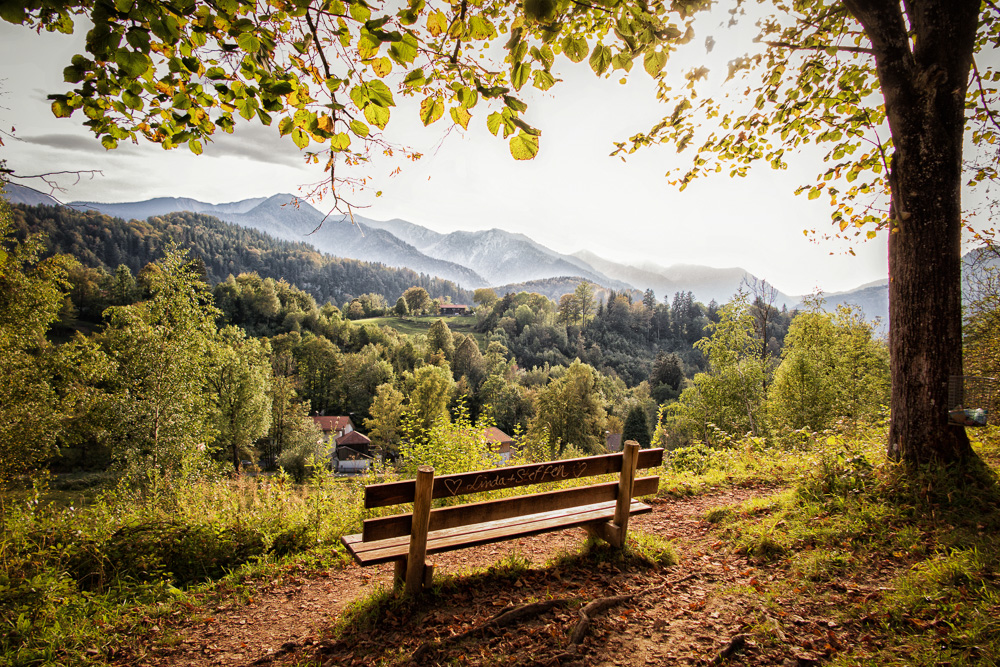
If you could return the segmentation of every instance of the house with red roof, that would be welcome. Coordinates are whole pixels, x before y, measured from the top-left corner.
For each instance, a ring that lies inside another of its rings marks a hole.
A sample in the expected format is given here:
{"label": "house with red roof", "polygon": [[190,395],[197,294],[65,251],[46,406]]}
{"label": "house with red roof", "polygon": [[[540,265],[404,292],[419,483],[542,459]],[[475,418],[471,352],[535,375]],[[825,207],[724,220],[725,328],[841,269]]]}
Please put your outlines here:
{"label": "house with red roof", "polygon": [[511,457],[513,453],[514,439],[496,427],[488,427],[485,432],[486,438],[493,450],[499,454],[503,462],[507,462]]}
{"label": "house with red roof", "polygon": [[335,440],[335,448],[331,455],[332,465],[336,472],[349,473],[358,473],[365,472],[375,458],[375,454],[372,450],[370,438],[353,429]]}
{"label": "house with red roof", "polygon": [[317,427],[322,431],[325,438],[329,441],[333,441],[355,430],[352,420],[349,416],[324,416],[314,415],[312,418]]}

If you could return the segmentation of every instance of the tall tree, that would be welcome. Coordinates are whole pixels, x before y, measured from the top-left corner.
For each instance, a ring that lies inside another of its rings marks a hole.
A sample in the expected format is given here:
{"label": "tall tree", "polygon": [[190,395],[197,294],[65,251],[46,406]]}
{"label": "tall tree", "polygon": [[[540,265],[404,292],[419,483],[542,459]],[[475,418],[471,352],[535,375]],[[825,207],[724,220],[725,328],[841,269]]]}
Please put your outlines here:
{"label": "tall tree", "polygon": [[537,413],[531,424],[532,433],[547,439],[553,456],[561,454],[568,446],[572,445],[588,454],[604,452],[604,432],[606,413],[601,404],[597,384],[597,374],[592,367],[577,360],[570,366],[562,377],[552,381],[539,392],[537,399]]}
{"label": "tall tree", "polygon": [[586,327],[587,321],[589,316],[594,313],[596,302],[593,284],[585,280],[580,283],[575,290],[574,295],[578,304],[582,325]]}
{"label": "tall tree", "polygon": [[212,356],[211,368],[207,374],[218,434],[217,442],[238,472],[244,456],[250,456],[255,441],[267,433],[270,427],[272,412],[271,400],[268,391],[271,377],[270,350],[266,341],[247,337],[243,331],[235,327],[227,327],[221,331],[221,339]]}
{"label": "tall tree", "polygon": [[211,304],[211,294],[186,255],[174,247],[147,272],[152,290],[151,299],[133,305],[109,309],[108,324],[104,339],[109,353],[116,365],[116,386],[115,398],[117,442],[116,456],[134,481],[153,481],[198,469],[204,462],[215,435],[206,410],[208,397],[206,377],[217,336],[215,319],[219,312]]}
{"label": "tall tree", "polygon": [[73,263],[66,255],[43,259],[44,239],[36,234],[18,242],[13,233],[7,201],[0,197],[0,488],[18,476],[34,472],[43,463],[56,454],[56,439],[59,434],[61,411],[47,360],[54,351],[46,339],[49,328],[56,320],[68,287],[67,270]]}

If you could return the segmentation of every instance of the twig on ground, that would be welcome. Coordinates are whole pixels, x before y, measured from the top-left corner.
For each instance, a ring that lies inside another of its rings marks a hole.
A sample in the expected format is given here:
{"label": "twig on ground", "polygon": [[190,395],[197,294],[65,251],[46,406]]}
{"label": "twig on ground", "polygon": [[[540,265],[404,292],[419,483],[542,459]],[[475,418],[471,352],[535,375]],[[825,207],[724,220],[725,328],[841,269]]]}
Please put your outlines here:
{"label": "twig on ground", "polygon": [[422,660],[429,652],[442,649],[448,645],[458,643],[474,636],[484,634],[489,631],[509,626],[526,619],[533,618],[549,611],[554,608],[567,605],[569,601],[564,599],[553,599],[516,606],[502,611],[482,625],[462,633],[444,639],[425,643],[414,652],[412,660],[418,662]]}
{"label": "twig on ground", "polygon": [[579,610],[579,614],[581,618],[571,634],[570,641],[571,644],[578,644],[583,641],[593,619],[613,607],[633,599],[636,594],[629,594],[610,597],[600,598],[589,603]]}

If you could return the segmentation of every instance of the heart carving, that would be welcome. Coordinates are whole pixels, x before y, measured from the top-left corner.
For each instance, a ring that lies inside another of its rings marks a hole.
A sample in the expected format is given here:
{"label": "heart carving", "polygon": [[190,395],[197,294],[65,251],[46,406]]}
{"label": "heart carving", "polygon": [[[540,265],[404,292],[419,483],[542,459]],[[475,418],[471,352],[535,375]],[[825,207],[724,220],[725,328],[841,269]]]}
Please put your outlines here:
{"label": "heart carving", "polygon": [[585,471],[588,467],[586,463],[581,461],[576,464],[574,468],[573,477],[580,477]]}
{"label": "heart carving", "polygon": [[462,485],[462,479],[444,479],[444,484],[446,488],[452,496],[458,495],[458,492]]}

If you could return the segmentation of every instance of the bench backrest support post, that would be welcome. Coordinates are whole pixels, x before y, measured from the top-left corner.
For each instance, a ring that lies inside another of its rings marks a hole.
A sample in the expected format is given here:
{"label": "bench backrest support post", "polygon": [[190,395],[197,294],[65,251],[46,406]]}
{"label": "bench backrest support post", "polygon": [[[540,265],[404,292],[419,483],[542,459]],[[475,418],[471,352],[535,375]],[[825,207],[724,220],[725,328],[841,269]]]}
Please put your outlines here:
{"label": "bench backrest support post", "polygon": [[412,524],[406,570],[406,580],[405,591],[407,595],[414,595],[420,592],[424,584],[425,572],[426,548],[429,524],[434,476],[434,469],[430,466],[420,466],[417,473],[415,489],[414,506],[412,516]]}
{"label": "bench backrest support post", "polygon": [[630,509],[637,466],[638,455],[640,447],[636,441],[627,441],[624,447],[622,468],[619,479],[619,485],[615,515],[613,522],[617,528],[615,532],[618,538],[616,546],[620,548],[624,546],[630,513]]}

